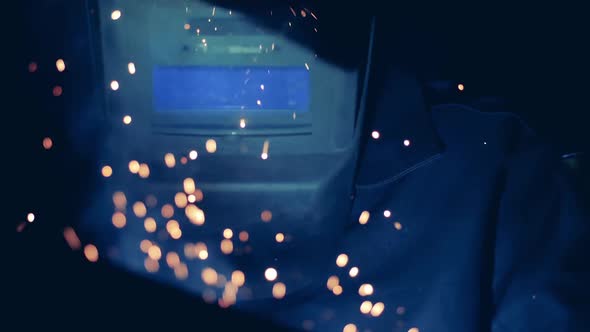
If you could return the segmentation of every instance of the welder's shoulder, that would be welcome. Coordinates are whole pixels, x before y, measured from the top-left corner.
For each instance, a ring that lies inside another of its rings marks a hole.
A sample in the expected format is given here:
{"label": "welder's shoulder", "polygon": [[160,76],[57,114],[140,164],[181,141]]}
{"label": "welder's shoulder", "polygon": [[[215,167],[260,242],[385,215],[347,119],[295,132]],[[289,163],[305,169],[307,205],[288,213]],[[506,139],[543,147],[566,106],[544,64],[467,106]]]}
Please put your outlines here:
{"label": "welder's shoulder", "polygon": [[475,147],[478,151],[484,145],[488,153],[507,155],[532,147],[547,148],[532,129],[519,117],[513,113],[503,112],[484,112],[468,106],[459,104],[444,104],[431,107],[433,124],[440,138],[448,148],[467,152]]}

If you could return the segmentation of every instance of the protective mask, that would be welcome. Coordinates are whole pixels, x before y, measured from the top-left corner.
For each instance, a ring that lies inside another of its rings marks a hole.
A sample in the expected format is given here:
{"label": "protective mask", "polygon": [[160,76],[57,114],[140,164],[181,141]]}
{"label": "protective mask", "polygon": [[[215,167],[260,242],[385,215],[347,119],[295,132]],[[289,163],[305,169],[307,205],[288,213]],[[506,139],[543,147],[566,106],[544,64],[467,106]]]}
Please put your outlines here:
{"label": "protective mask", "polygon": [[[357,40],[349,47],[363,49],[363,57],[347,53],[336,62],[328,35],[322,35],[322,17],[311,8],[285,4],[262,5],[246,9],[223,7],[205,1],[158,1],[100,1],[97,49],[101,51],[106,120],[109,124],[98,163],[112,166],[113,174],[102,182],[83,218],[83,229],[92,236],[110,261],[135,273],[171,284],[202,296],[206,301],[258,310],[267,299],[277,298],[294,299],[325,285],[324,272],[332,268],[337,254],[338,240],[350,221],[351,196],[357,157],[366,83],[366,44]],[[369,23],[354,31],[369,41]]]}

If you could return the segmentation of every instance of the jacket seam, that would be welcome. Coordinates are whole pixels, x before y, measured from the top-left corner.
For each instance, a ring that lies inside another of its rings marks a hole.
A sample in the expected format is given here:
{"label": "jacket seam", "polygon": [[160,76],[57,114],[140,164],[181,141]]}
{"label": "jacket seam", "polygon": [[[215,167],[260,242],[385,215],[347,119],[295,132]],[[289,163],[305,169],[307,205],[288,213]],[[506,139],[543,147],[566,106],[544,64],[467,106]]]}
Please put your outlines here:
{"label": "jacket seam", "polygon": [[442,157],[442,153],[438,153],[431,157],[416,164],[393,176],[376,183],[360,185],[356,185],[356,188],[361,189],[368,189],[384,185],[390,184],[397,181],[406,175],[420,168],[429,164],[434,161],[439,159]]}

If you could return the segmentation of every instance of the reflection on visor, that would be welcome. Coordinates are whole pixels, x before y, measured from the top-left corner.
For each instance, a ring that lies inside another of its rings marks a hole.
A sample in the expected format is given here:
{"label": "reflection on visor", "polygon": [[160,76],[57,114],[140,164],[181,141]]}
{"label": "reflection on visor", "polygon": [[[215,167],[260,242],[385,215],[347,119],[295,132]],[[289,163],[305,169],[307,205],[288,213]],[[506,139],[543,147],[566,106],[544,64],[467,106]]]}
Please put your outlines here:
{"label": "reflection on visor", "polygon": [[153,70],[154,100],[154,107],[157,112],[176,110],[189,111],[224,110],[229,111],[244,110],[289,111],[304,112],[308,111],[310,95],[309,88],[309,73],[305,68],[299,67],[164,67],[158,66]]}

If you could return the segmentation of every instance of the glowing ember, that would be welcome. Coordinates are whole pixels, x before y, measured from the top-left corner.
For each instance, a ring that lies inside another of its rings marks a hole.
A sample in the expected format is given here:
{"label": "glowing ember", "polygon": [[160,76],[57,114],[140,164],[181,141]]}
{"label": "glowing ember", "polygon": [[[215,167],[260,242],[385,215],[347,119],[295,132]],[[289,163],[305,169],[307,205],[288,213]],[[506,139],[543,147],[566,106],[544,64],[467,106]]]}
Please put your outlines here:
{"label": "glowing ember", "polygon": [[365,301],[361,303],[360,310],[361,313],[366,314],[370,313],[373,306],[372,302],[370,301]]}
{"label": "glowing ember", "polygon": [[147,272],[154,273],[158,271],[159,269],[159,262],[149,257],[147,257],[144,261],[144,266]]}
{"label": "glowing ember", "polygon": [[227,228],[225,229],[224,229],[223,233],[223,237],[226,239],[231,239],[233,236],[233,231],[231,229]]}
{"label": "glowing ember", "polygon": [[187,194],[191,194],[194,193],[195,189],[195,181],[191,178],[186,178],[185,180],[184,178],[183,185],[184,190]]}
{"label": "glowing ember", "polygon": [[345,325],[342,332],[358,332],[358,330],[355,324],[350,323],[346,325]]}
{"label": "glowing ember", "polygon": [[196,189],[194,194],[197,202],[199,202],[203,200],[204,196],[203,192],[199,189]]}
{"label": "glowing ember", "polygon": [[126,126],[127,125],[131,124],[132,120],[132,117],[128,115],[125,115],[123,118],[123,122]]}
{"label": "glowing ember", "polygon": [[102,167],[101,172],[102,176],[106,177],[107,178],[111,176],[112,176],[113,172],[112,167],[108,165],[106,165]]}
{"label": "glowing ember", "polygon": [[346,265],[348,262],[348,256],[345,254],[341,254],[337,257],[336,262],[337,266],[342,267],[346,266]]}
{"label": "glowing ember", "polygon": [[55,86],[52,91],[53,96],[57,97],[61,96],[63,92],[63,88],[60,86]]}
{"label": "glowing ember", "polygon": [[145,239],[140,242],[140,247],[141,251],[147,254],[149,249],[152,245],[152,242],[146,239]]}
{"label": "glowing ember", "polygon": [[118,210],[124,210],[126,206],[127,202],[125,194],[122,192],[115,192],[113,195],[113,202],[115,206]]}
{"label": "glowing ember", "polygon": [[66,68],[66,67],[65,63],[63,59],[58,59],[56,62],[56,67],[59,72],[63,72]]}
{"label": "glowing ember", "polygon": [[285,237],[283,233],[277,233],[275,236],[275,238],[276,242],[281,243],[284,241]]}
{"label": "glowing ember", "polygon": [[182,263],[179,263],[174,269],[174,273],[177,279],[182,280],[184,280],[188,278],[188,268],[186,264]]}
{"label": "glowing ember", "polygon": [[359,272],[359,271],[358,267],[352,267],[349,271],[349,276],[353,278],[357,276]]}
{"label": "glowing ember", "polygon": [[371,316],[376,317],[380,316],[383,312],[385,308],[384,303],[380,302],[376,302],[378,303],[375,303],[370,311]]}
{"label": "glowing ember", "polygon": [[264,161],[265,160],[268,158],[269,142],[268,140],[265,140],[263,144],[263,148],[262,150],[261,157]]}
{"label": "glowing ember", "polygon": [[149,177],[150,173],[150,170],[148,165],[144,163],[143,162],[140,166],[138,173],[140,177],[145,179],[145,178]]}
{"label": "glowing ember", "polygon": [[122,15],[122,14],[120,10],[115,10],[113,11],[112,11],[111,15],[111,19],[114,20],[118,20]]}
{"label": "glowing ember", "polygon": [[149,217],[144,220],[144,227],[146,231],[146,232],[151,233],[155,232],[157,228],[157,226],[156,222],[154,218]]}
{"label": "glowing ember", "polygon": [[368,296],[373,294],[373,286],[370,284],[363,284],[359,287],[359,291],[358,292],[360,296]]}
{"label": "glowing ember", "polygon": [[370,215],[371,214],[367,211],[363,211],[359,217],[359,223],[364,225],[365,224],[368,222]]}
{"label": "glowing ember", "polygon": [[380,137],[380,133],[377,131],[373,131],[371,134],[372,138],[375,139],[379,139]]}
{"label": "glowing ember", "polygon": [[36,70],[37,72],[38,66],[36,62],[30,62],[28,66],[28,70],[30,73],[34,73]]}
{"label": "glowing ember", "polygon": [[32,213],[28,213],[27,216],[27,221],[31,223],[35,220],[35,215]]}
{"label": "glowing ember", "polygon": [[401,230],[402,228],[402,224],[400,222],[396,222],[395,221],[394,226],[396,229],[397,230]]}
{"label": "glowing ember", "polygon": [[152,245],[148,250],[148,255],[151,259],[155,260],[159,260],[161,258],[162,254],[161,250],[159,247],[159,246],[152,244]]}
{"label": "glowing ember", "polygon": [[179,223],[175,220],[169,220],[166,224],[166,230],[170,233],[174,232],[174,231],[179,229]]}
{"label": "glowing ember", "polygon": [[184,208],[186,207],[188,203],[186,194],[182,192],[178,192],[177,194],[176,192],[174,199],[175,203],[178,208]]}
{"label": "glowing ember", "polygon": [[236,270],[237,271],[233,271],[231,275],[231,282],[238,287],[240,287],[244,285],[245,281],[245,275],[242,271]]}
{"label": "glowing ember", "polygon": [[140,166],[139,162],[135,160],[133,160],[129,162],[128,167],[130,172],[134,174],[136,174],[139,172]]}
{"label": "glowing ember", "polygon": [[84,248],[84,254],[87,260],[91,262],[95,262],[98,260],[99,256],[98,250],[97,247],[92,244],[87,244]]}
{"label": "glowing ember", "polygon": [[204,260],[208,258],[208,251],[206,250],[203,250],[199,251],[198,255],[199,259]]}
{"label": "glowing ember", "polygon": [[246,120],[242,118],[241,120],[240,118],[240,122],[239,124],[240,128],[245,128],[246,126]]}
{"label": "glowing ember", "polygon": [[115,227],[120,229],[126,226],[126,217],[122,212],[118,211],[112,215],[112,222]]}
{"label": "glowing ember", "polygon": [[408,141],[407,139],[403,141],[403,145],[407,147],[410,146],[411,143],[409,139]]}
{"label": "glowing ember", "polygon": [[383,216],[387,218],[391,217],[391,212],[389,210],[385,210],[383,214],[385,215]]}
{"label": "glowing ember", "polygon": [[161,211],[161,215],[165,218],[172,218],[174,214],[174,209],[172,205],[170,204],[166,204],[162,206]]}
{"label": "glowing ember", "polygon": [[260,217],[263,222],[270,222],[272,219],[272,215],[271,211],[267,210],[264,210],[261,214],[261,216]]}
{"label": "glowing ember", "polygon": [[143,218],[147,214],[147,210],[145,204],[142,202],[139,201],[135,203],[134,204],[132,208],[135,215],[139,218]]}
{"label": "glowing ember", "polygon": [[332,290],[333,294],[338,296],[338,295],[342,294],[343,290],[342,286],[340,285],[335,286]]}
{"label": "glowing ember", "polygon": [[189,152],[189,158],[192,160],[196,160],[198,156],[198,155],[197,151],[193,150]]}
{"label": "glowing ember", "polygon": [[165,163],[168,168],[173,168],[175,165],[176,164],[175,157],[172,153],[167,153],[166,155],[165,153],[164,159]]}
{"label": "glowing ember", "polygon": [[264,273],[266,280],[271,281],[273,281],[277,279],[278,273],[276,269],[272,268],[267,268]]}
{"label": "glowing ember", "polygon": [[213,139],[208,139],[206,142],[206,151],[210,153],[212,153],[216,152],[217,148],[217,144],[215,140]]}
{"label": "glowing ember", "polygon": [[222,252],[227,255],[227,254],[231,254],[233,251],[233,243],[232,241],[228,239],[225,239],[221,241],[220,247]]}
{"label": "glowing ember", "polygon": [[205,221],[205,216],[203,211],[196,206],[192,204],[189,204],[185,209],[185,214],[191,223],[195,224],[196,225],[203,225]]}
{"label": "glowing ember", "polygon": [[167,265],[171,268],[175,268],[179,263],[180,265],[180,259],[179,255],[175,252],[168,252],[166,255],[166,261]]}
{"label": "glowing ember", "polygon": [[331,290],[333,290],[333,288],[339,285],[339,278],[336,276],[330,276],[328,279],[326,284],[328,289]]}
{"label": "glowing ember", "polygon": [[457,87],[459,91],[464,91],[465,88],[463,84],[458,84]]}
{"label": "glowing ember", "polygon": [[203,269],[201,273],[201,278],[205,284],[210,285],[214,285],[217,283],[218,277],[217,272],[213,269],[208,267],[208,268]]}
{"label": "glowing ember", "polygon": [[275,284],[274,283],[272,290],[273,297],[277,299],[281,299],[285,296],[286,292],[286,287],[284,283],[279,282]]}
{"label": "glowing ember", "polygon": [[189,25],[191,24],[185,23],[183,27],[184,27],[185,30],[190,30],[191,26]]}
{"label": "glowing ember", "polygon": [[129,74],[133,75],[134,74],[136,73],[136,68],[134,63],[133,62],[129,62],[128,65],[128,70]]}
{"label": "glowing ember", "polygon": [[419,332],[419,329],[415,327],[413,327],[409,329],[408,332]]}
{"label": "glowing ember", "polygon": [[43,140],[42,144],[45,149],[48,150],[52,148],[53,144],[52,139],[48,137],[45,137]]}
{"label": "glowing ember", "polygon": [[73,228],[67,226],[64,230],[63,235],[65,240],[69,246],[72,250],[77,250],[81,248],[81,242],[79,238]]}
{"label": "glowing ember", "polygon": [[119,88],[120,87],[118,81],[115,80],[111,81],[110,86],[110,87],[113,91],[117,91]]}
{"label": "glowing ember", "polygon": [[249,235],[247,231],[241,231],[239,234],[239,240],[243,242],[244,242],[248,241],[249,237]]}

